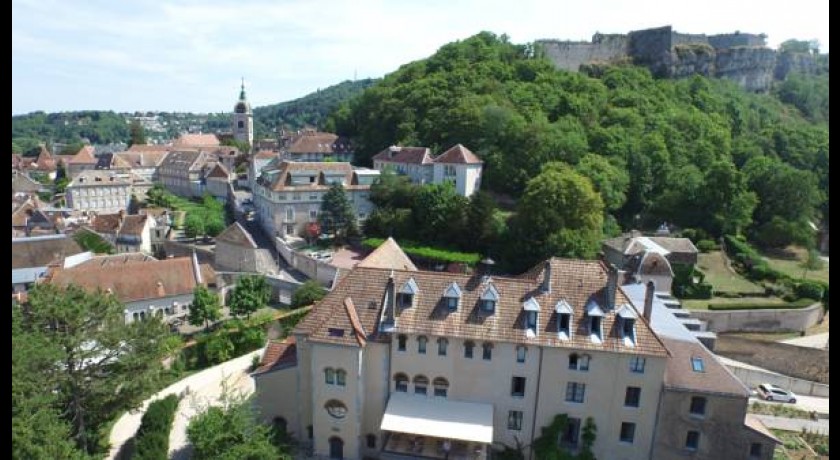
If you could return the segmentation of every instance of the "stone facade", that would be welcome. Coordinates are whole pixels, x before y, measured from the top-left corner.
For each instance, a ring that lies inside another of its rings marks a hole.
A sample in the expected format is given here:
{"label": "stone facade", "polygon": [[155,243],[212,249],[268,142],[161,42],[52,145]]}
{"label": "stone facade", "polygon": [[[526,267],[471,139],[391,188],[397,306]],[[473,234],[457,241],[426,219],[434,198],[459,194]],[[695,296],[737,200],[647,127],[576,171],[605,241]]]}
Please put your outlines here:
{"label": "stone facade", "polygon": [[152,187],[151,183],[132,174],[105,170],[87,170],[79,173],[66,188],[66,199],[68,207],[81,211],[93,211],[99,213],[114,213],[127,208],[132,195],[136,195],[139,200],[144,200],[148,191]]}

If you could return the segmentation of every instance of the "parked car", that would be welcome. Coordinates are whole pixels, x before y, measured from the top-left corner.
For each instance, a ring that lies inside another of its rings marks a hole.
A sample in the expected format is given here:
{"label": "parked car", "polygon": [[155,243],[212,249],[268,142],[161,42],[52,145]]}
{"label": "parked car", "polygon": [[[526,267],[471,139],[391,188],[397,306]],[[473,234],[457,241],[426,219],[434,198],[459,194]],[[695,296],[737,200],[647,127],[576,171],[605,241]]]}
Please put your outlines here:
{"label": "parked car", "polygon": [[757,385],[758,396],[768,401],[776,401],[796,403],[796,395],[790,391],[769,383]]}

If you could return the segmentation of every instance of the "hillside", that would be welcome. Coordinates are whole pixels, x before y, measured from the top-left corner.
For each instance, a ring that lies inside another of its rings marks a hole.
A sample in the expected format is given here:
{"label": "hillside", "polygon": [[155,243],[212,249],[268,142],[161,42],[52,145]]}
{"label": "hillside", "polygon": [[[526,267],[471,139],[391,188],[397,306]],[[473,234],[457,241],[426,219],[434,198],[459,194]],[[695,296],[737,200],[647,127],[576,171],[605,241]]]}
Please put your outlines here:
{"label": "hillside", "polygon": [[359,162],[369,164],[371,155],[392,144],[429,146],[438,152],[460,141],[485,160],[484,188],[519,198],[529,181],[549,162],[565,162],[589,178],[602,196],[607,213],[605,221],[626,228],[660,224],[663,220],[684,227],[694,227],[712,235],[744,231],[775,246],[788,240],[807,241],[806,221],[828,219],[828,77],[797,76],[767,94],[749,94],[730,82],[698,76],[680,80],[654,79],[646,68],[628,66],[592,66],[591,75],[557,70],[530,45],[514,45],[504,37],[485,32],[444,46],[430,58],[408,63],[335,111],[332,121],[339,133],[356,139]]}

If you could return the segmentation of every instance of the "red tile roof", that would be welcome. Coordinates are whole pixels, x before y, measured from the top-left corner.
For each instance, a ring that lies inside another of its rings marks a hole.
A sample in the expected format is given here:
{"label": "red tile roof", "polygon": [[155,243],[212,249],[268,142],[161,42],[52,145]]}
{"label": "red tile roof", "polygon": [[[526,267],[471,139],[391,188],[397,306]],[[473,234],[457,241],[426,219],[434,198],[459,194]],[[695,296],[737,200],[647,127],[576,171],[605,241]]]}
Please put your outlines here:
{"label": "red tile roof", "polygon": [[371,160],[376,161],[411,164],[432,164],[433,162],[430,149],[426,147],[405,147],[391,146],[375,155]]}
{"label": "red tile roof", "polygon": [[41,146],[41,150],[35,162],[37,165],[36,169],[43,171],[52,171],[56,170],[56,161],[51,153],[47,150],[45,146]]}
{"label": "red tile roof", "polygon": [[95,150],[91,145],[87,145],[82,147],[79,151],[68,160],[68,164],[96,164],[97,161],[94,155]]}
{"label": "red tile roof", "polygon": [[220,242],[225,242],[233,245],[250,249],[257,249],[258,247],[253,238],[239,222],[235,222],[217,236],[216,239],[217,244]]}
{"label": "red tile roof", "polygon": [[320,153],[343,153],[352,152],[352,147],[349,139],[337,135],[332,133],[318,132],[310,130],[305,130],[298,134],[293,136],[288,145],[284,150],[291,154]]}
{"label": "red tile roof", "polygon": [[[351,164],[346,162],[293,162],[283,161],[278,166],[279,170],[271,184],[270,190],[278,192],[287,191],[293,191],[328,190],[330,186],[325,181],[324,174],[337,174],[343,176],[344,185],[345,189],[354,189],[353,180],[354,173]],[[292,185],[292,177],[295,173],[302,174],[310,173],[317,178],[314,183],[309,183],[302,185]],[[362,186],[366,189],[370,186]]]}
{"label": "red tile roof", "polygon": [[443,153],[434,159],[434,163],[459,164],[481,164],[484,162],[463,145],[459,143]]}
{"label": "red tile roof", "polygon": [[216,178],[220,179],[229,180],[230,175],[226,168],[220,163],[216,163],[216,164],[210,171],[206,176],[206,178]]}
{"label": "red tile roof", "polygon": [[264,352],[259,367],[253,372],[257,374],[265,373],[278,367],[297,364],[296,345],[295,337],[288,337],[282,342],[272,341],[268,343]]}
{"label": "red tile roof", "polygon": [[360,262],[356,265],[359,267],[417,271],[417,268],[406,254],[402,250],[393,238],[389,237],[388,239]]}
{"label": "red tile roof", "polygon": [[181,147],[216,147],[220,146],[220,142],[218,138],[215,134],[182,134],[173,144],[174,146]]}

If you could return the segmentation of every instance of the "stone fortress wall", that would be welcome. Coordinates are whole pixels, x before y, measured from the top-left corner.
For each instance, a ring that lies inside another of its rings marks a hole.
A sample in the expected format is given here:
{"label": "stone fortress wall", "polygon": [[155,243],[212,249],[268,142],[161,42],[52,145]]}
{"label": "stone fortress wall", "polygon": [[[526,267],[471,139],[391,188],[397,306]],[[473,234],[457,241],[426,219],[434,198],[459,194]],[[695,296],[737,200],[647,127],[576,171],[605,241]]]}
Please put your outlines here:
{"label": "stone fortress wall", "polygon": [[619,34],[595,34],[591,42],[551,40],[538,40],[537,44],[558,69],[577,71],[584,65],[596,63],[610,63],[626,61],[649,68],[654,76],[662,78],[681,78],[696,74],[733,80],[747,90],[757,92],[767,91],[774,80],[783,80],[789,72],[815,73],[817,68],[815,56],[802,53],[781,53],[767,47],[765,34],[734,33],[714,35],[678,33],[668,26]]}

